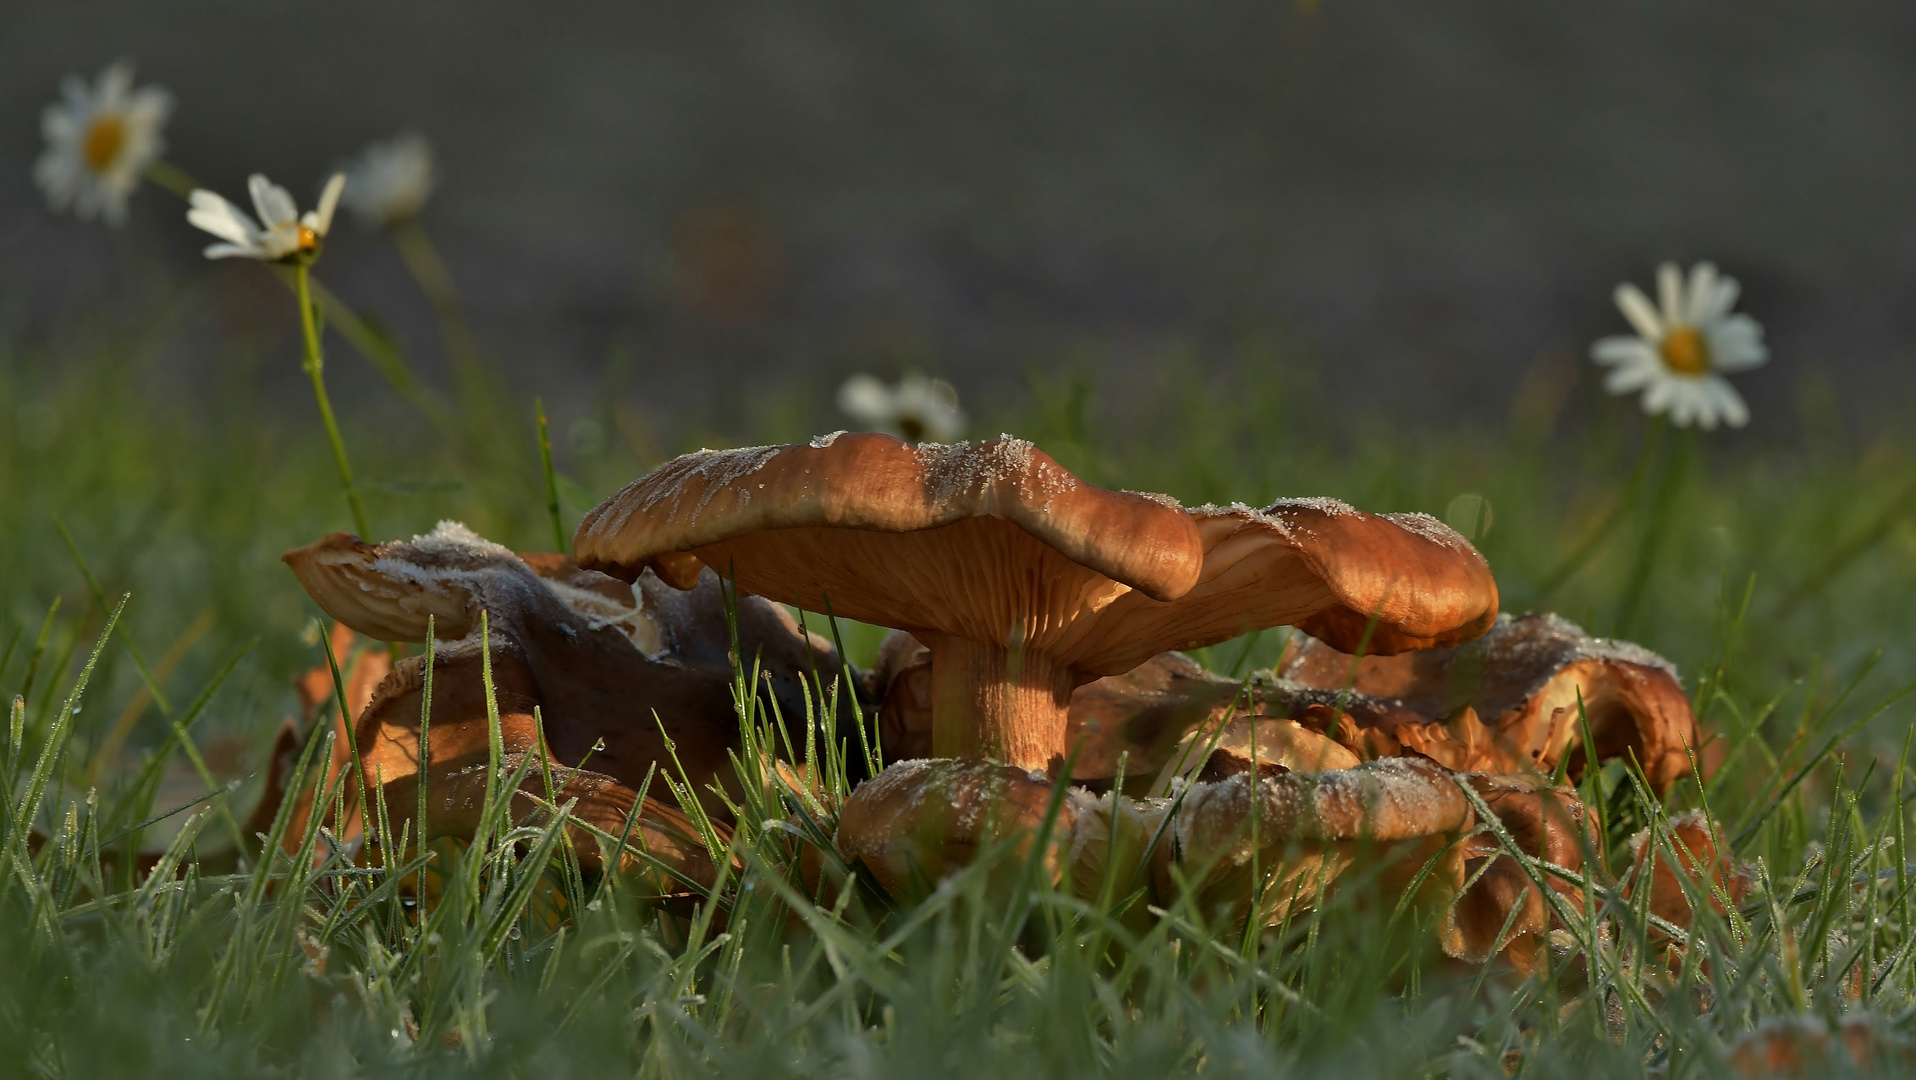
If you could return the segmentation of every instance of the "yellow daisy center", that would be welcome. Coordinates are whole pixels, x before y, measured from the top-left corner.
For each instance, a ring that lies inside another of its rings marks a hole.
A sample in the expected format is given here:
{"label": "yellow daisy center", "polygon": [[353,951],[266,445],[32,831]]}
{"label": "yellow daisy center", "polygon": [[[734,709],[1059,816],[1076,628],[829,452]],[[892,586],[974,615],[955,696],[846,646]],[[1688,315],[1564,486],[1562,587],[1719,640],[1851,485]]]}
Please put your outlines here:
{"label": "yellow daisy center", "polygon": [[896,426],[907,442],[919,442],[925,437],[928,431],[926,423],[919,417],[909,414],[905,414],[897,417]]}
{"label": "yellow daisy center", "polygon": [[94,119],[85,133],[82,144],[82,157],[87,166],[95,173],[103,173],[116,162],[125,143],[126,127],[124,120],[116,113],[103,113]]}
{"label": "yellow daisy center", "polygon": [[1666,334],[1660,345],[1661,357],[1668,368],[1679,374],[1690,376],[1700,376],[1709,372],[1712,366],[1708,343],[1696,329],[1689,327],[1674,327]]}
{"label": "yellow daisy center", "polygon": [[320,240],[319,235],[310,227],[300,224],[297,235],[298,250],[309,253],[317,250]]}

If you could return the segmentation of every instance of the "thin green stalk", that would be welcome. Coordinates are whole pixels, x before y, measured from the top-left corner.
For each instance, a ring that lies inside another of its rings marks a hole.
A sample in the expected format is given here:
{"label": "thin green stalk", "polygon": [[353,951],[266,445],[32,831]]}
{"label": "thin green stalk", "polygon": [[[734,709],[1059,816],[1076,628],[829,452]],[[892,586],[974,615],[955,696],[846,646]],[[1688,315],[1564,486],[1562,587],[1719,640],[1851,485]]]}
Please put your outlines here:
{"label": "thin green stalk", "polygon": [[392,225],[391,235],[406,267],[433,307],[449,357],[457,367],[469,374],[476,365],[476,352],[450,272],[416,218],[408,218]]}
{"label": "thin green stalk", "polygon": [[163,160],[155,159],[147,164],[144,170],[145,179],[183,199],[190,198],[192,191],[199,186],[191,175],[181,169]]}
{"label": "thin green stalk", "polygon": [[1916,483],[1912,483],[1882,509],[1869,525],[1838,546],[1776,605],[1772,616],[1780,618],[1791,614],[1803,603],[1823,590],[1859,557],[1888,537],[1896,525],[1916,507]]}
{"label": "thin green stalk", "polygon": [[1664,416],[1657,416],[1646,424],[1636,461],[1614,505],[1595,531],[1550,572],[1545,575],[1537,588],[1536,597],[1538,603],[1546,599],[1578,573],[1601,548],[1610,535],[1627,515],[1647,477],[1650,464],[1656,459],[1667,424]]}
{"label": "thin green stalk", "polygon": [[561,554],[569,554],[569,546],[563,525],[546,415],[543,406],[542,399],[535,397],[535,408],[547,507],[553,532],[554,550]]}
{"label": "thin green stalk", "polygon": [[1615,626],[1615,636],[1627,637],[1632,634],[1659,555],[1668,533],[1670,520],[1686,474],[1689,454],[1687,440],[1678,440],[1665,457],[1647,519],[1644,525],[1636,555],[1626,580]]}
{"label": "thin green stalk", "polygon": [[363,504],[325,386],[323,376],[323,360],[317,326],[313,314],[309,267],[304,261],[295,265],[296,290],[306,355],[303,367],[311,379],[318,408],[329,439],[346,498],[353,515],[358,534],[363,537],[372,537]]}

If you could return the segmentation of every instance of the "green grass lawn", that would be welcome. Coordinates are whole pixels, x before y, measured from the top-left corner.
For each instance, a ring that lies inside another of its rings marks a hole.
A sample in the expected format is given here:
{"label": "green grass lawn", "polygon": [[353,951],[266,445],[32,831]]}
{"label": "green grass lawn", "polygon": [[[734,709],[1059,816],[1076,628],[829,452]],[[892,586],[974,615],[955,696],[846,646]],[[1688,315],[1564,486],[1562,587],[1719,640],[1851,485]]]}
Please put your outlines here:
{"label": "green grass lawn", "polygon": [[[0,1072],[25,1075],[974,1075],[1505,1075],[1714,1075],[1736,1036],[1774,1018],[1869,1014],[1887,1039],[1911,1030],[1916,980],[1905,856],[1904,742],[1916,700],[1896,696],[1916,678],[1916,464],[1907,444],[1850,442],[1806,404],[1800,444],[1670,430],[1633,485],[1647,430],[1632,401],[1606,398],[1574,363],[1540,364],[1501,423],[1464,427],[1327,410],[1297,359],[1255,344],[1213,361],[1168,348],[1155,385],[1104,386],[1060,362],[1013,402],[968,402],[976,432],[1028,437],[1093,484],[1170,493],[1189,504],[1329,494],[1374,511],[1427,510],[1477,538],[1512,612],[1549,609],[1669,655],[1730,758],[1706,796],[1764,882],[1742,910],[1698,922],[1681,972],[1671,974],[1628,904],[1577,927],[1588,972],[1524,981],[1445,960],[1421,914],[1354,886],[1270,933],[1233,935],[1192,909],[1116,912],[1043,887],[986,888],[995,854],[907,912],[862,902],[821,911],[770,869],[789,837],[748,813],[739,830],[747,867],[694,914],[652,910],[618,887],[563,874],[548,825],[484,836],[489,862],[463,861],[424,929],[393,893],[394,867],[298,869],[232,852],[231,826],[256,800],[266,745],[293,705],[292,676],[324,660],[309,627],[316,613],[278,554],[352,523],[311,403],[268,403],[262,371],[296,365],[296,345],[230,343],[195,386],[170,385],[161,358],[203,297],[190,293],[0,347],[0,693],[21,694],[6,747],[8,806],[0,897]],[[470,373],[436,420],[384,387],[335,397],[378,539],[421,533],[448,516],[521,551],[552,546],[531,404],[483,366]],[[640,399],[555,423],[601,434],[556,447],[565,522],[669,454],[707,444],[788,441],[834,425],[817,395],[792,394],[749,419],[710,416],[666,426]],[[96,857],[123,831],[170,807],[140,776],[187,773],[173,725],[187,725],[216,781],[254,779],[146,830],[178,872],[139,880]],[[1237,676],[1275,660],[1280,633],[1202,650],[1205,665]],[[541,879],[574,904],[560,928],[531,912]],[[1607,797],[1642,823],[1657,816],[1612,772]],[[868,663],[881,631],[847,627],[850,659]],[[1706,794],[1683,783],[1669,809],[1699,806]],[[25,829],[34,822],[54,840],[29,855]],[[332,339],[334,372],[364,362]]]}

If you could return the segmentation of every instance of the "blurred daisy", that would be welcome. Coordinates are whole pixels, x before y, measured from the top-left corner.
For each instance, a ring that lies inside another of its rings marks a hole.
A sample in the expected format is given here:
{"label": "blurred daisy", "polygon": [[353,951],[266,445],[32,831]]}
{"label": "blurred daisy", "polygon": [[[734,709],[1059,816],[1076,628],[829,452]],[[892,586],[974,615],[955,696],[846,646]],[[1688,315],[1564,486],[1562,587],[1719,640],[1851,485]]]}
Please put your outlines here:
{"label": "blurred daisy", "polygon": [[860,374],[849,378],[838,391],[837,404],[846,415],[871,430],[888,432],[910,442],[945,442],[962,437],[966,422],[955,388],[945,381],[929,379],[919,374],[908,374],[895,386],[890,386],[870,375]]}
{"label": "blurred daisy", "polygon": [[388,140],[371,144],[345,167],[346,183],[342,201],[367,228],[379,228],[413,217],[422,209],[434,186],[434,168],[430,144],[419,134],[405,133]]}
{"label": "blurred daisy", "polygon": [[81,219],[101,217],[114,226],[125,221],[127,200],[141,180],[142,172],[165,150],[162,129],[172,109],[172,95],[156,85],[133,90],[133,67],[122,61],[106,68],[91,88],[78,76],[69,76],[62,84],[63,100],[44,109],[41,128],[47,145],[34,168],[35,179],[56,211],[71,208]]}
{"label": "blurred daisy", "polygon": [[266,261],[279,261],[315,257],[330,227],[345,181],[345,174],[336,174],[325,184],[316,209],[300,215],[290,193],[258,173],[249,177],[249,191],[260,221],[255,220],[223,197],[203,188],[191,192],[188,220],[193,225],[226,241],[208,246],[203,254],[211,259],[239,256]]}
{"label": "blurred daisy", "polygon": [[1747,315],[1731,313],[1740,291],[1736,279],[1720,276],[1713,264],[1705,262],[1694,265],[1686,282],[1677,264],[1665,262],[1658,270],[1659,303],[1655,305],[1631,283],[1618,285],[1615,302],[1637,334],[1600,339],[1590,349],[1594,361],[1612,368],[1605,382],[1606,390],[1619,395],[1643,390],[1642,407],[1648,415],[1668,413],[1671,423],[1713,430],[1720,421],[1736,428],[1747,424],[1750,415],[1742,398],[1722,375],[1757,368],[1769,359],[1760,324]]}

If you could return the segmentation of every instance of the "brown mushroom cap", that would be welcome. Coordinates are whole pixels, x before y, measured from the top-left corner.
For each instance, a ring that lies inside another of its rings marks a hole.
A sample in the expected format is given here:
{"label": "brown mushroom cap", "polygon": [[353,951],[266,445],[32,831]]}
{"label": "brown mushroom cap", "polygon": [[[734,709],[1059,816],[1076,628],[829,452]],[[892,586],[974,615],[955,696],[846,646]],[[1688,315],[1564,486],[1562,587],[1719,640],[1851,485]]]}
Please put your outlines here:
{"label": "brown mushroom cap", "polygon": [[[1439,859],[1423,887],[1447,904],[1462,881],[1462,848],[1450,842],[1473,826],[1476,818],[1454,779],[1441,769],[1416,759],[1392,759],[1324,773],[1289,773],[1266,778],[1247,772],[1189,786],[1173,817],[1174,861],[1195,892],[1201,910],[1241,926],[1248,917],[1266,926],[1311,903],[1320,883],[1328,885],[1363,854],[1389,860],[1385,883],[1408,887],[1431,856]],[[1252,869],[1267,877],[1259,910],[1251,913]],[[1159,872],[1160,901],[1178,894],[1167,863]]]}
{"label": "brown mushroom cap", "polygon": [[1297,623],[1355,648],[1375,618],[1370,647],[1385,651],[1461,641],[1488,626],[1496,611],[1496,586],[1480,556],[1456,534],[1424,515],[1368,516],[1332,500],[1286,501],[1260,512],[1242,506],[1188,510],[1169,499],[1087,486],[1032,445],[1009,437],[978,443],[911,446],[889,436],[840,434],[793,446],[700,452],[668,463],[601,504],[581,524],[575,543],[582,565],[629,577],[650,566],[669,583],[687,582],[700,563],[735,577],[741,590],[911,632],[933,651],[936,685],[935,751],[943,757],[986,752],[1024,767],[1055,768],[1062,758],[1066,705],[1073,686],[1132,668],[1165,648],[1204,645],[1264,626]]}
{"label": "brown mushroom cap", "polygon": [[[1009,845],[1012,867],[1029,855],[1053,792],[1049,780],[1011,766],[980,760],[922,759],[897,763],[855,790],[841,809],[833,845],[848,863],[864,863],[890,895],[899,898],[921,896],[955,869],[971,864],[986,846]],[[1042,855],[1043,865],[1054,881],[1063,870],[1062,852],[1073,833],[1078,808],[1067,801],[1054,827],[1049,848]]]}

